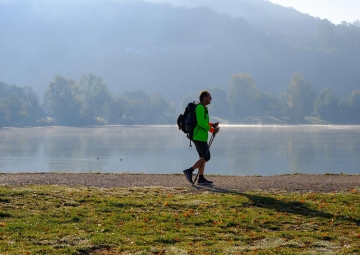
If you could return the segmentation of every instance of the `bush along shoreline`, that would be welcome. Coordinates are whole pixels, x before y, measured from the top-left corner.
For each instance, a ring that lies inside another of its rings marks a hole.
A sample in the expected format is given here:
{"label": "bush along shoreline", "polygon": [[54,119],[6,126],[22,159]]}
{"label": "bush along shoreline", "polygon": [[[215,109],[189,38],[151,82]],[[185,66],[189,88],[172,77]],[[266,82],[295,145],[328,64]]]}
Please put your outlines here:
{"label": "bush along shoreline", "polygon": [[[193,92],[181,99],[180,105],[170,101],[160,93],[148,94],[140,90],[126,91],[120,95],[116,96],[111,93],[101,77],[90,73],[82,75],[80,80],[76,81],[57,75],[49,85],[41,98],[29,86],[21,87],[0,82],[0,127],[61,125],[62,126],[111,125],[136,125],[175,124],[177,116],[183,111],[187,103],[198,100],[198,92]],[[232,76],[227,90],[217,87],[208,88],[214,99],[209,108],[212,116],[217,116],[221,118],[221,123],[244,124],[275,124],[280,125],[317,124],[360,125],[360,91],[356,90],[347,98],[339,99],[333,89],[327,88],[318,95],[314,86],[300,73],[294,73],[286,93],[281,94],[277,97],[257,89],[255,81],[250,74],[239,73]]]}

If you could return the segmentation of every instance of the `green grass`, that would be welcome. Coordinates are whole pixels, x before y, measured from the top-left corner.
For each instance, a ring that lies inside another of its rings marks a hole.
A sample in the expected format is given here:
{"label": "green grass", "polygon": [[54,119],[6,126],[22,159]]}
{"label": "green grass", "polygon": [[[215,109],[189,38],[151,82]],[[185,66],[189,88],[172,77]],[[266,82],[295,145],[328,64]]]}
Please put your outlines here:
{"label": "green grass", "polygon": [[50,186],[0,186],[0,254],[180,254],[360,254],[360,190],[338,193],[309,193],[259,192],[240,193],[223,191],[192,193],[183,188],[173,189],[168,188],[104,189],[80,187]]}

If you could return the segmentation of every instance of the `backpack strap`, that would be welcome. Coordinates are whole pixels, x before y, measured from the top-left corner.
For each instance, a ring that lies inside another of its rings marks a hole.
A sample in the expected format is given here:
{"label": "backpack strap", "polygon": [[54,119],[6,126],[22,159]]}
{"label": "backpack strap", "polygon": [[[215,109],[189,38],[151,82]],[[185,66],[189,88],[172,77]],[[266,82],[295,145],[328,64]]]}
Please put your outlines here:
{"label": "backpack strap", "polygon": [[207,107],[200,102],[196,105],[202,105],[204,108],[204,119],[207,113],[208,115],[208,111]]}

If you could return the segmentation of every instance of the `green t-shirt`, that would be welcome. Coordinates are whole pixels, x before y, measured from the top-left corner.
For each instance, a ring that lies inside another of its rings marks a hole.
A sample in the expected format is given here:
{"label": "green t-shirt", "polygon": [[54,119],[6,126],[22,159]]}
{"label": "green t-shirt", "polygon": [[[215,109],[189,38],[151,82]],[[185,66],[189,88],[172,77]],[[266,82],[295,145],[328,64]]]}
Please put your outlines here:
{"label": "green t-shirt", "polygon": [[207,107],[201,104],[197,104],[195,112],[196,112],[197,124],[197,125],[194,130],[193,136],[193,140],[207,142],[208,138],[208,133],[211,128],[209,125],[209,117]]}

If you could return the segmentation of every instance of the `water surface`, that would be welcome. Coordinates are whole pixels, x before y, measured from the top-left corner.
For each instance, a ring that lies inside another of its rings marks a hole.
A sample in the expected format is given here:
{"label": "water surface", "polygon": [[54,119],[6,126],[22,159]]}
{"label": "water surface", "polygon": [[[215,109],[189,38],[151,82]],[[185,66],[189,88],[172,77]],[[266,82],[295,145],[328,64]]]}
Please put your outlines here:
{"label": "water surface", "polygon": [[[196,149],[188,150],[189,142],[183,133],[174,126],[108,126],[104,127],[73,128],[69,127],[0,128],[0,172],[113,172],[122,173],[126,172],[143,173],[182,173],[183,169],[190,167],[197,158]],[[301,173],[321,174],[326,173],[337,173],[358,174],[360,162],[360,126],[232,126],[221,126],[221,131],[214,139],[211,150],[211,160],[207,163],[206,172],[210,174],[233,175],[267,175]]]}

